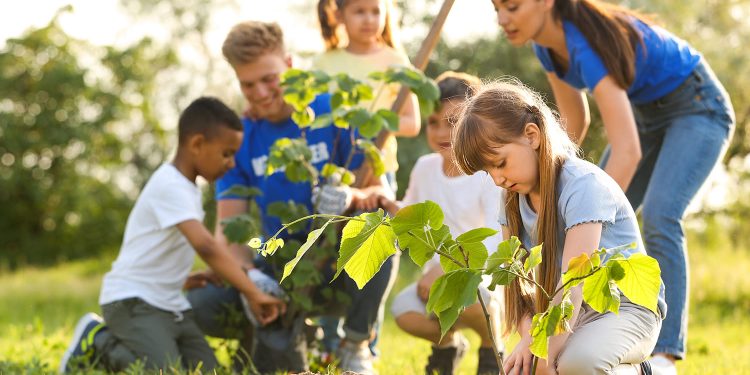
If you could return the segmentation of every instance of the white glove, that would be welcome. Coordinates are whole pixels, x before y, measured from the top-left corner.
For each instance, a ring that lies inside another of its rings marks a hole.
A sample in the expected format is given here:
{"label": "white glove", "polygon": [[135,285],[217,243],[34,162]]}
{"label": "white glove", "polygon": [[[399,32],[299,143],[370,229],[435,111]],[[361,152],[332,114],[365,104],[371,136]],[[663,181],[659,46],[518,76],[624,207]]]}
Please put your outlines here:
{"label": "white glove", "polygon": [[322,185],[324,186],[314,188],[312,197],[314,205],[317,205],[317,212],[322,214],[337,215],[341,215],[351,205],[352,199],[352,191],[348,186],[344,185],[335,186],[331,185]]}
{"label": "white glove", "polygon": [[[283,300],[287,296],[276,280],[257,269],[252,269],[248,271],[248,276],[258,289],[265,293]],[[253,326],[259,326],[259,323],[249,306],[249,304],[245,296],[240,292],[240,296],[244,311],[246,316]]]}

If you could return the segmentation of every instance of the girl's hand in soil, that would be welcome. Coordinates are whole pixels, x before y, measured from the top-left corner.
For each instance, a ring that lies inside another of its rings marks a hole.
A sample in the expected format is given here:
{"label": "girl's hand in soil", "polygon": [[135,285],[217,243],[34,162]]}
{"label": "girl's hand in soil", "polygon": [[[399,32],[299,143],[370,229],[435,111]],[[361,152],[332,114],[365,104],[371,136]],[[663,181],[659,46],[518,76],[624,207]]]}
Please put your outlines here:
{"label": "girl's hand in soil", "polygon": [[[520,321],[518,329],[521,339],[515,347],[512,353],[504,360],[503,369],[507,375],[530,375],[531,373],[533,356],[529,348],[532,341],[530,334],[531,318],[527,316]],[[547,361],[539,358],[536,371],[536,375],[554,375],[556,371],[551,371],[547,366]]]}

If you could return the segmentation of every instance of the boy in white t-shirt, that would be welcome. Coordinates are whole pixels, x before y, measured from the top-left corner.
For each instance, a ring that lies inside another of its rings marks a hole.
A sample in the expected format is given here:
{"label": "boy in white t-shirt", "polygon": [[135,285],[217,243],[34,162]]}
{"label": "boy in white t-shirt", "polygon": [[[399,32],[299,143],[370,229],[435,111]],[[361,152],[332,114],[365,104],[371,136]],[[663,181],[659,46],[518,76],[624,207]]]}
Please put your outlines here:
{"label": "boy in white t-shirt", "polygon": [[105,320],[89,312],[77,324],[72,342],[60,365],[60,371],[65,372],[77,365],[91,366],[98,362],[109,371],[122,371],[138,359],[150,370],[178,368],[212,370],[217,364],[215,356],[195,322],[190,304],[183,294],[182,289],[192,268],[196,253],[219,275],[239,290],[247,299],[251,309],[261,325],[273,321],[285,307],[282,301],[259,290],[226,249],[221,246],[203,225],[202,194],[194,182],[199,175],[211,183],[234,166],[234,156],[242,142],[243,128],[238,116],[218,99],[203,96],[191,103],[182,113],[179,120],[179,145],[173,162],[163,165],[152,175],[139,196],[128,218],[121,250],[109,273],[104,276],[99,300]]}
{"label": "boy in white t-shirt", "polygon": [[[479,79],[468,74],[445,72],[436,79],[441,93],[440,108],[428,118],[426,133],[428,143],[434,153],[420,157],[412,170],[407,190],[402,202],[394,202],[382,197],[379,203],[393,215],[401,207],[430,200],[440,205],[444,213],[444,222],[454,236],[479,227],[497,228],[501,191],[487,174],[481,173],[469,176],[462,174],[452,159],[451,143],[452,121],[458,108],[471,93],[472,86],[479,84]],[[425,264],[421,279],[405,288],[395,297],[391,309],[398,326],[410,334],[433,342],[432,352],[425,370],[429,374],[451,375],[466,351],[468,341],[456,329],[461,328],[470,328],[480,334],[481,342],[477,374],[496,374],[500,372],[492,347],[492,338],[488,332],[484,315],[479,303],[469,306],[459,317],[456,324],[441,341],[439,324],[435,317],[427,315],[425,308],[431,286],[443,272],[437,255]],[[480,285],[483,298],[489,309],[495,332],[499,332],[502,296],[498,291],[492,292]],[[494,252],[501,241],[501,234],[485,239],[485,244],[490,252]],[[495,337],[497,344],[502,348],[502,342]]]}

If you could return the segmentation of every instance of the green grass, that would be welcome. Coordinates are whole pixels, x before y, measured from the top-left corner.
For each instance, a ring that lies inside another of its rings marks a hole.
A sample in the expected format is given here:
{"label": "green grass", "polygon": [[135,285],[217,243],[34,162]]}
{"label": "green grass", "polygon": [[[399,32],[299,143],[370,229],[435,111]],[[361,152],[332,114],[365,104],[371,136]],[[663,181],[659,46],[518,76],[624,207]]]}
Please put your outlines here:
{"label": "green grass", "polygon": [[[102,274],[108,270],[112,258],[74,262],[45,269],[28,268],[0,274],[0,374],[29,372],[38,373],[54,372],[69,340],[74,324],[81,315],[88,311],[99,311],[97,300]],[[713,243],[710,249],[699,249],[697,244],[691,247],[691,312],[688,344],[689,358],[678,365],[679,374],[750,374],[750,363],[747,359],[750,352],[750,252],[730,249],[726,244]],[[399,330],[391,319],[387,316],[380,344],[382,355],[376,365],[382,375],[401,374],[421,374],[429,352],[428,343],[410,337]],[[460,368],[459,374],[474,374],[476,363],[477,336],[467,332],[472,347]],[[405,286],[418,272],[413,264],[404,258],[395,291]],[[226,361],[226,356],[219,355],[220,360]]]}

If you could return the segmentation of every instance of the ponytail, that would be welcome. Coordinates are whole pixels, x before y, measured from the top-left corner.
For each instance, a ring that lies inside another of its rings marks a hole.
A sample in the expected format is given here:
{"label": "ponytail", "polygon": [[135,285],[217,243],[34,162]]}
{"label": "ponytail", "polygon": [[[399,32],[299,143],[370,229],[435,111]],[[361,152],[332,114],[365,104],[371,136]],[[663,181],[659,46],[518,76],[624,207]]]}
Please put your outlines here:
{"label": "ponytail", "polygon": [[636,12],[623,7],[594,0],[556,0],[553,11],[553,16],[558,20],[562,19],[571,21],[584,35],[594,50],[602,60],[610,75],[620,87],[626,90],[630,87],[635,78],[636,45],[640,43],[643,47],[642,36],[634,24],[636,20],[648,22],[646,18]]}
{"label": "ponytail", "polygon": [[334,49],[338,47],[340,40],[337,32],[338,26],[338,22],[336,18],[336,11],[337,7],[336,0],[319,0],[317,8],[322,37],[327,50]]}

